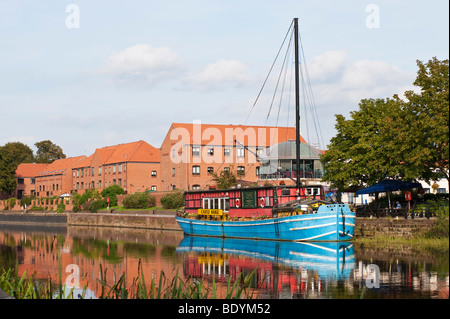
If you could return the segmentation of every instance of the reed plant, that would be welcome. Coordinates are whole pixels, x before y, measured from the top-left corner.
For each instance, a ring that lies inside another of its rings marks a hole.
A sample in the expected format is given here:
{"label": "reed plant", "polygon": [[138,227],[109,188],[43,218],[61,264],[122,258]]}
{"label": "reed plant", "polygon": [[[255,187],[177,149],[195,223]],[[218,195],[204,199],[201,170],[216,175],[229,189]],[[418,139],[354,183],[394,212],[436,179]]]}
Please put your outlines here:
{"label": "reed plant", "polygon": [[[100,295],[96,298],[103,299],[218,299],[218,288],[215,281],[215,276],[213,275],[211,284],[205,283],[205,279],[199,279],[191,277],[184,279],[177,272],[172,279],[167,278],[162,270],[158,279],[152,279],[148,287],[145,279],[141,261],[139,259],[138,268],[138,276],[132,279],[130,288],[127,287],[127,280],[125,274],[121,275],[118,280],[111,284],[106,281],[108,270],[100,265],[100,277],[98,280],[100,284]],[[58,284],[52,284],[50,278],[41,282],[35,279],[35,274],[29,277],[26,272],[19,277],[16,271],[10,268],[9,270],[0,269],[0,288],[4,290],[9,295],[17,299],[85,299],[88,286],[87,282],[79,293],[75,294],[74,288],[71,289],[62,284],[62,278],[60,271],[59,276]],[[247,275],[240,273],[233,284],[230,277],[228,278],[225,295],[219,299],[252,299],[254,296],[251,289],[251,283],[257,269]]]}

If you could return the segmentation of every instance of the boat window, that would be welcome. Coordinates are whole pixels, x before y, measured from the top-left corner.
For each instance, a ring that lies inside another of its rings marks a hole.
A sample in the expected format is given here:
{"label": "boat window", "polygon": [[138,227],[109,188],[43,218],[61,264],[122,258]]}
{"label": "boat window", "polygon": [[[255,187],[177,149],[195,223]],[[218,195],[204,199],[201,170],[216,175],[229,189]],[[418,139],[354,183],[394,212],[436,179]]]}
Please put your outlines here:
{"label": "boat window", "polygon": [[203,209],[220,209],[224,211],[224,212],[228,212],[229,210],[229,198],[203,198]]}

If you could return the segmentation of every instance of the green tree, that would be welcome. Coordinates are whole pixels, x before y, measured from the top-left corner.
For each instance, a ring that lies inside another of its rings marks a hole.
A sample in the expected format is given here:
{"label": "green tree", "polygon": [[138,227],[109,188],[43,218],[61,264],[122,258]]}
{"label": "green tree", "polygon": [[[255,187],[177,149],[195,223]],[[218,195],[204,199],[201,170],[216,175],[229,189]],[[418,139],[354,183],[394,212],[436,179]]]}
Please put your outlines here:
{"label": "green tree", "polygon": [[173,193],[164,194],[166,195],[162,196],[160,201],[164,208],[169,209],[176,209],[183,206],[184,199],[183,197],[183,193],[181,192],[171,192]]}
{"label": "green tree", "polygon": [[33,152],[30,147],[20,142],[11,142],[0,147],[0,191],[3,191],[7,193],[11,193],[16,189],[15,172],[19,164],[24,163],[29,163],[33,162]]}
{"label": "green tree", "polygon": [[125,192],[123,188],[118,185],[112,185],[102,190],[101,194],[104,199],[110,198],[108,199],[110,199],[109,203],[111,207],[116,206],[117,206],[118,202],[117,195],[121,195],[126,193]]}
{"label": "green tree", "polygon": [[441,61],[434,57],[426,63],[417,60],[417,64],[419,68],[414,85],[420,89],[420,94],[410,90],[404,93],[409,101],[407,105],[408,122],[415,124],[415,129],[410,130],[411,135],[410,139],[414,139],[414,143],[411,148],[414,153],[417,154],[417,160],[421,163],[422,175],[427,181],[436,180],[443,176],[450,182],[449,177],[449,59]]}
{"label": "green tree", "polygon": [[124,207],[128,209],[130,208],[135,209],[144,209],[148,208],[153,207],[156,205],[156,200],[154,196],[146,192],[140,192],[138,193],[129,194],[124,198],[123,203]]}
{"label": "green tree", "polygon": [[235,173],[234,173],[230,170],[224,170],[217,174],[216,172],[210,173],[212,175],[213,179],[216,183],[218,188],[221,189],[226,189],[236,185],[237,183],[237,177]]}
{"label": "green tree", "polygon": [[357,188],[365,184],[373,184],[388,177],[406,180],[423,179],[428,180],[436,180],[441,176],[436,172],[436,168],[448,178],[448,146],[449,142],[448,121],[449,108],[448,99],[448,60],[440,61],[434,59],[425,64],[418,61],[419,69],[417,79],[413,84],[421,88],[420,94],[409,91],[404,94],[409,100],[404,102],[396,95],[390,99],[365,99],[360,101],[358,111],[351,112],[349,120],[341,115],[336,115],[336,125],[337,135],[331,139],[328,150],[320,157],[326,167],[323,181],[327,181],[340,190]]}
{"label": "green tree", "polygon": [[42,140],[44,141],[37,142],[34,144],[37,148],[37,150],[35,158],[35,162],[38,163],[51,163],[54,161],[58,159],[66,158],[66,156],[63,152],[62,148],[59,146],[53,143],[49,140]]}

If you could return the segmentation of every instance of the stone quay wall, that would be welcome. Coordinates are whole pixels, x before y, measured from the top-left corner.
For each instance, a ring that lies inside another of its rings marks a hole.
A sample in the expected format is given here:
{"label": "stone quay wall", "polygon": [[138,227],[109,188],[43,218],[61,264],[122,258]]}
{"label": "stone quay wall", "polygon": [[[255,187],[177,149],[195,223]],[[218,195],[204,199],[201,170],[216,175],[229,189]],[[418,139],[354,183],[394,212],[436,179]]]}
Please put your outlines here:
{"label": "stone quay wall", "polygon": [[181,231],[181,230],[173,215],[157,215],[159,214],[151,215],[127,212],[127,214],[120,214],[108,213],[104,214],[82,213],[72,213],[68,214],[67,225],[86,226],[111,227],[141,228],[146,229],[175,230]]}
{"label": "stone quay wall", "polygon": [[432,228],[436,221],[434,218],[428,219],[424,218],[408,219],[401,218],[397,219],[393,218],[356,218],[355,227],[355,237],[368,237],[385,236],[409,238],[423,233]]}
{"label": "stone quay wall", "polygon": [[[8,225],[63,226],[69,226],[114,227],[145,229],[172,230],[182,231],[174,217],[173,213],[155,212],[129,211],[118,213],[90,213],[86,212],[70,213],[63,213],[59,214],[52,212],[29,213],[7,212],[0,212],[0,225]],[[356,218],[355,227],[355,237],[372,237],[381,235],[397,237],[410,237],[415,236],[428,230],[436,223],[434,218],[428,219],[424,218],[412,219],[372,218]]]}

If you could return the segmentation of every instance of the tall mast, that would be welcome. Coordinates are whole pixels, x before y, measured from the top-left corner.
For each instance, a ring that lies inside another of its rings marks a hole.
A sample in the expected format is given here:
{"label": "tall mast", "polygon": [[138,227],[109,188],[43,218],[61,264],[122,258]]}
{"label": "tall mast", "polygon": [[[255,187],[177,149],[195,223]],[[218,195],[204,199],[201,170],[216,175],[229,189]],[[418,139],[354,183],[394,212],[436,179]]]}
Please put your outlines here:
{"label": "tall mast", "polygon": [[296,166],[297,174],[296,185],[298,193],[298,196],[300,196],[300,188],[301,184],[300,179],[300,109],[299,86],[299,50],[298,27],[298,18],[294,18],[295,55],[295,88],[296,96],[295,94],[296,114]]}

